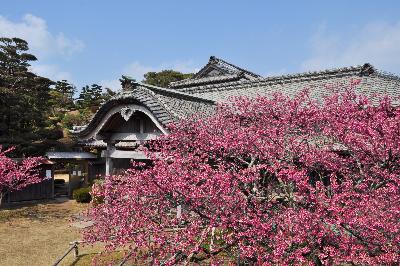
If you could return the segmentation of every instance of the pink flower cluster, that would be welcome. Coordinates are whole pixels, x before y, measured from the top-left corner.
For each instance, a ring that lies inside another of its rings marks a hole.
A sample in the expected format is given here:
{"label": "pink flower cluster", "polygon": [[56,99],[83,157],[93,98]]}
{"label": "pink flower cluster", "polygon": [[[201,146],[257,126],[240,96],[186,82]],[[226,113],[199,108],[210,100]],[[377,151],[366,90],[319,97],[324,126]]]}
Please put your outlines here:
{"label": "pink flower cluster", "polygon": [[38,167],[43,159],[39,157],[31,157],[23,160],[19,163],[5,155],[13,149],[3,150],[0,145],[0,204],[1,206],[1,201],[4,195],[9,192],[20,190],[29,185],[37,183],[42,181],[43,177],[40,176]]}
{"label": "pink flower cluster", "polygon": [[[88,241],[106,241],[110,247],[129,246],[136,256],[144,256],[150,263],[168,265],[204,261],[217,264],[224,260],[261,265],[323,265],[371,265],[398,264],[400,256],[400,109],[394,107],[390,98],[382,97],[379,102],[372,104],[368,98],[356,94],[351,89],[343,93],[335,93],[320,102],[312,101],[307,90],[293,98],[277,94],[250,100],[243,98],[235,100],[232,104],[219,106],[217,113],[207,119],[191,118],[171,127],[171,134],[150,145],[152,164],[136,164],[123,176],[108,176],[103,185],[99,185],[92,191],[95,197],[104,197],[104,203],[97,204],[89,212],[96,225],[84,233]],[[182,210],[181,215],[176,214],[179,205]]]}

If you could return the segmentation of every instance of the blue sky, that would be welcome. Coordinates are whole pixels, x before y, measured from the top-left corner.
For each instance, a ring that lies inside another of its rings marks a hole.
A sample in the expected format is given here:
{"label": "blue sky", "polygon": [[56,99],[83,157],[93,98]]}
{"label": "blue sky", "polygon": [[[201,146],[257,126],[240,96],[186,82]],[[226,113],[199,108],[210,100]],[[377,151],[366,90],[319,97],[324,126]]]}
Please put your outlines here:
{"label": "blue sky", "polygon": [[256,1],[172,1],[84,1],[72,0],[64,1],[38,0],[34,1],[12,0],[0,0],[0,36],[17,36],[28,40],[34,53],[40,60],[33,65],[33,71],[56,80],[67,78],[79,88],[86,84],[97,83],[118,89],[118,78],[123,74],[130,75],[141,81],[144,72],[170,68],[185,72],[196,71],[207,62],[211,54],[265,76],[362,64],[368,61],[382,70],[400,74],[400,1]]}

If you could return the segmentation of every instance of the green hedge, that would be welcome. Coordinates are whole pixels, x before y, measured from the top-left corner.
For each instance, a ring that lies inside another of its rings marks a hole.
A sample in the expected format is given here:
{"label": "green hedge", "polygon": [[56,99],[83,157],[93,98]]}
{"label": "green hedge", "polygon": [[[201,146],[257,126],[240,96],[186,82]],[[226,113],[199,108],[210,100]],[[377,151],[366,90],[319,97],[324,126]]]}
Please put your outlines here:
{"label": "green hedge", "polygon": [[86,187],[88,188],[83,188],[75,189],[73,192],[73,199],[80,203],[88,203],[91,201],[91,197],[90,193],[91,191],[91,187]]}

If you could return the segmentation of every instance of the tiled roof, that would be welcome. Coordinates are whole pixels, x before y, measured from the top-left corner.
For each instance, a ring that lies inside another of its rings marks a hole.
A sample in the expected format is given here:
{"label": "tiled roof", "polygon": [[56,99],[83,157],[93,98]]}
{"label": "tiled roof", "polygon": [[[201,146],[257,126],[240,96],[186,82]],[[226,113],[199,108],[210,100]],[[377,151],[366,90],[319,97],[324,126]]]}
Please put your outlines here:
{"label": "tiled roof", "polygon": [[222,59],[211,56],[208,63],[199,71],[192,77],[187,79],[170,83],[168,87],[175,89],[186,88],[191,86],[195,86],[209,84],[218,84],[222,82],[230,81],[247,80],[253,80],[261,78],[261,76],[232,64]]}
{"label": "tiled roof", "polygon": [[184,92],[191,94],[200,94],[212,91],[219,90],[226,90],[238,88],[242,87],[255,86],[276,84],[295,83],[306,82],[316,80],[328,80],[332,78],[356,75],[360,75],[364,66],[356,66],[354,67],[347,67],[321,71],[309,72],[268,77],[264,78],[260,78],[256,80],[245,81],[229,81],[224,83],[218,84],[212,84],[200,85],[195,87],[191,87],[184,90]]}
{"label": "tiled roof", "polygon": [[218,84],[232,81],[247,80],[243,72],[239,73],[216,76],[206,77],[194,79],[190,78],[179,81],[173,82],[169,85],[169,87],[176,90],[185,89],[186,89],[193,86],[197,86],[211,84]]}
{"label": "tiled roof", "polygon": [[259,75],[254,73],[237,66],[217,57],[213,56],[211,56],[207,65],[205,66],[192,77],[195,78],[200,78],[205,76],[209,67],[213,67],[222,71],[226,74],[230,74],[239,73],[243,72],[244,73],[255,78],[257,78],[262,77]]}
{"label": "tiled roof", "polygon": [[333,89],[347,88],[357,80],[361,81],[354,88],[361,93],[368,95],[379,94],[387,94],[393,97],[399,97],[400,93],[400,78],[394,75],[384,73],[377,71],[369,64],[365,64],[360,66],[340,68],[322,71],[277,76],[254,80],[230,81],[219,84],[211,84],[195,86],[183,89],[184,92],[190,94],[200,97],[218,102],[223,102],[237,96],[254,97],[265,95],[276,92],[280,92],[289,96],[293,96],[305,89],[309,89],[312,96],[316,98],[320,98],[329,93]]}
{"label": "tiled roof", "polygon": [[[119,105],[128,104],[138,104],[148,109],[161,124],[165,126],[182,118],[197,114],[210,115],[215,109],[216,103],[225,102],[235,97],[246,97],[253,98],[259,96],[264,96],[275,92],[279,92],[289,96],[294,96],[304,89],[309,89],[312,98],[320,99],[334,90],[346,89],[351,85],[359,92],[366,95],[386,94],[396,99],[395,104],[400,105],[398,99],[400,95],[400,80],[398,76],[377,71],[374,67],[369,64],[351,67],[339,68],[321,71],[261,78],[260,76],[237,67],[222,60],[212,57],[206,67],[199,71],[194,78],[173,83],[169,88],[165,88],[139,83],[125,77],[121,80],[124,89],[107,102],[102,105],[89,124],[74,131],[82,141],[86,138],[86,145],[93,147],[104,147],[104,141],[88,139],[90,134],[111,109]],[[217,65],[222,72],[215,76],[205,73]]]}
{"label": "tiled roof", "polygon": [[214,101],[193,95],[169,89],[162,88],[150,85],[132,81],[131,84],[131,88],[123,90],[102,105],[96,113],[88,125],[83,127],[75,127],[72,133],[76,134],[80,137],[83,137],[89,134],[100,122],[110,109],[118,105],[125,104],[136,104],[141,105],[147,108],[163,126],[167,126],[170,123],[185,117],[199,113],[209,113],[213,111],[215,105]]}

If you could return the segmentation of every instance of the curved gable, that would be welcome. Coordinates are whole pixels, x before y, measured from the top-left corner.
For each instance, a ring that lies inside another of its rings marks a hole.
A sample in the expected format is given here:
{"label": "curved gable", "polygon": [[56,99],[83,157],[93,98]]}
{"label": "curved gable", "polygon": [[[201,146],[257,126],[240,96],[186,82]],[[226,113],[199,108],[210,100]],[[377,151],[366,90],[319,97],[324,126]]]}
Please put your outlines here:
{"label": "curved gable", "polygon": [[155,123],[159,125],[165,131],[167,125],[175,120],[174,115],[158,100],[141,90],[136,90],[129,93],[123,93],[104,103],[96,113],[88,125],[71,132],[74,133],[80,138],[86,139],[94,136],[94,132],[99,130],[106,121],[114,114],[120,112],[125,108],[131,108],[135,111],[141,111],[153,119]]}

